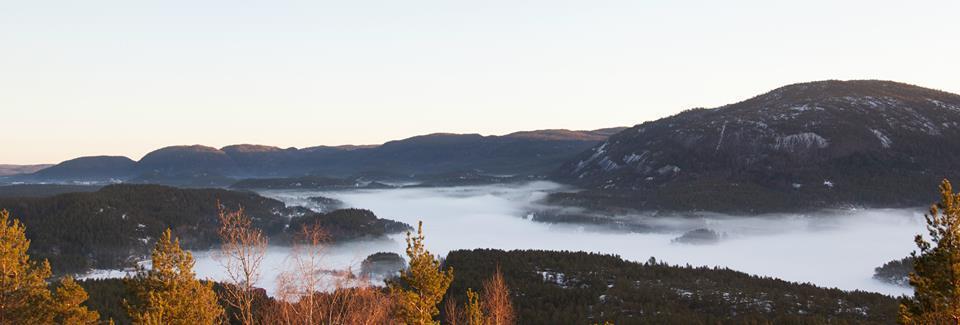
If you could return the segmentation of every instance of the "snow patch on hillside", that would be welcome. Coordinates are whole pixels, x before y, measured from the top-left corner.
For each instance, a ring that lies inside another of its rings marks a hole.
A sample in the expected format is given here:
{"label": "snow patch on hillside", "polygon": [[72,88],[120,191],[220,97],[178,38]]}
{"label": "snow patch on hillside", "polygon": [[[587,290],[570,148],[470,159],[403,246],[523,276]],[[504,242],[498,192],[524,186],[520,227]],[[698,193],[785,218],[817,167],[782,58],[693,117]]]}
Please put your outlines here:
{"label": "snow patch on hillside", "polygon": [[625,164],[633,164],[639,162],[641,162],[644,158],[649,152],[645,151],[644,152],[640,154],[632,153],[629,155],[623,157],[623,160]]}
{"label": "snow patch on hillside", "polygon": [[801,112],[812,111],[821,111],[825,110],[824,108],[812,105],[806,104],[805,105],[790,107],[789,109],[794,111]]}
{"label": "snow patch on hillside", "polygon": [[791,152],[803,149],[808,149],[817,148],[822,149],[829,146],[829,141],[816,133],[810,132],[801,133],[778,137],[774,146],[776,149]]}
{"label": "snow patch on hillside", "polygon": [[883,148],[890,148],[891,144],[892,144],[892,140],[884,134],[878,130],[874,129],[871,129],[871,131],[878,139],[880,141]]}
{"label": "snow patch on hillside", "polygon": [[586,160],[581,160],[583,161],[578,162],[576,169],[575,168],[574,173],[578,173],[584,168],[606,153],[606,148],[609,143],[605,142],[598,148],[594,149],[594,153],[591,157]]}
{"label": "snow patch on hillside", "polygon": [[941,108],[943,108],[956,111],[960,111],[960,106],[955,105],[951,104],[945,103],[944,102],[932,99],[928,99],[926,100]]}
{"label": "snow patch on hillside", "polygon": [[616,163],[611,160],[607,157],[604,157],[599,163],[599,164],[603,171],[607,172],[618,169],[621,167]]}

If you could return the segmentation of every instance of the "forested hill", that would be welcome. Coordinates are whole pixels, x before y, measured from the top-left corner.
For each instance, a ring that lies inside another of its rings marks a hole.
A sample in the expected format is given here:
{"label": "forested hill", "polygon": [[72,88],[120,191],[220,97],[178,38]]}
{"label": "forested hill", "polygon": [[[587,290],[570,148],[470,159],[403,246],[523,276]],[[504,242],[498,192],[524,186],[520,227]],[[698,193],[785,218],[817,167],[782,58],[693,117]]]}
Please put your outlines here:
{"label": "forested hill", "polygon": [[152,242],[165,228],[172,228],[185,246],[192,248],[204,248],[216,243],[218,200],[224,205],[235,208],[241,206],[253,217],[257,225],[269,232],[281,230],[292,211],[281,202],[250,193],[211,189],[182,189],[153,185],[110,185],[95,192],[83,193],[71,193],[41,198],[0,198],[0,209],[7,209],[27,226],[27,236],[31,241],[31,254],[36,258],[48,258],[55,270],[61,272],[77,272],[92,268],[116,268],[124,265],[131,257],[146,254]]}
{"label": "forested hill", "polygon": [[712,109],[695,109],[627,129],[568,161],[556,174],[557,179],[594,190],[573,196],[559,197],[558,201],[594,202],[600,205],[618,205],[657,210],[707,210],[729,212],[772,212],[851,205],[896,207],[924,205],[937,198],[931,190],[944,178],[960,177],[960,95],[895,82],[870,80],[844,81],[831,80],[790,85],[738,103]]}
{"label": "forested hill", "polygon": [[48,181],[119,181],[166,184],[181,186],[225,186],[240,178],[283,177],[314,175],[342,177],[360,174],[373,174],[406,177],[412,174],[430,174],[460,172],[478,172],[496,174],[545,174],[559,167],[564,161],[602,141],[622,128],[611,128],[590,131],[546,130],[518,132],[501,136],[484,136],[477,134],[460,134],[440,133],[418,136],[373,146],[323,146],[298,149],[256,145],[231,145],[219,149],[200,145],[165,147],[149,153],[137,162],[124,157],[101,156],[76,158],[31,174],[18,176],[12,180],[29,182]]}
{"label": "forested hill", "polygon": [[759,277],[727,269],[670,266],[656,262],[640,263],[627,262],[615,256],[580,252],[479,250],[449,252],[444,264],[455,269],[455,278],[448,294],[459,301],[465,301],[464,292],[469,288],[476,290],[499,265],[510,288],[519,324],[602,324],[607,321],[616,324],[889,324],[897,315],[897,299],[879,294],[820,288],[809,284],[799,284],[771,278]]}
{"label": "forested hill", "polygon": [[[322,221],[324,225],[336,230],[331,236],[343,240],[365,237],[375,237],[407,230],[409,226],[380,218],[365,210],[346,210],[320,214],[298,207],[287,207],[284,203],[252,193],[214,189],[184,189],[155,185],[111,185],[94,192],[61,194],[49,197],[19,198],[0,198],[0,208],[8,211],[27,226],[27,236],[31,241],[30,254],[39,260],[49,259],[56,273],[69,273],[82,272],[91,268],[115,269],[130,265],[133,261],[146,255],[163,229],[171,228],[187,249],[207,249],[219,243],[217,231],[219,226],[217,201],[229,210],[242,207],[257,227],[269,235],[275,244],[284,244],[289,236],[287,226],[292,222],[305,223],[301,220]],[[361,214],[364,218],[344,217]]]}

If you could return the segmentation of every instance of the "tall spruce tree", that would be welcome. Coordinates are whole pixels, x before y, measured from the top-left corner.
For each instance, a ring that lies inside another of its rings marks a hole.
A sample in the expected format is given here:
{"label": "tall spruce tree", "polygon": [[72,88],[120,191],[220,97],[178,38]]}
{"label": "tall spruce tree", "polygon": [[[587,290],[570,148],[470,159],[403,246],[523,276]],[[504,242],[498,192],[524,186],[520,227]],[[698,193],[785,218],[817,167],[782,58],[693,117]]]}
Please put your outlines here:
{"label": "tall spruce tree", "polygon": [[135,324],[148,324],[152,325],[169,324],[179,325],[212,324],[221,322],[225,310],[218,304],[218,297],[214,291],[212,282],[203,283],[195,278],[193,271],[194,260],[191,254],[180,247],[179,240],[172,237],[171,231],[167,229],[158,240],[152,254],[152,265],[151,269],[141,268],[134,278],[127,280],[128,286],[134,295],[133,301],[127,301],[128,313]]}
{"label": "tall spruce tree", "polygon": [[900,322],[904,324],[960,324],[960,194],[955,194],[949,181],[944,180],[940,186],[941,201],[930,208],[930,212],[925,216],[930,243],[919,234],[914,238],[920,253],[914,252],[914,271],[909,276],[910,283],[914,288],[914,296],[903,300],[900,306]]}
{"label": "tall spruce tree", "polygon": [[51,270],[48,262],[37,263],[31,260],[27,252],[31,242],[26,238],[24,225],[17,220],[10,220],[9,212],[4,210],[0,212],[0,324],[96,324],[99,320],[99,314],[81,305],[87,298],[86,292],[70,278],[64,278],[55,295],[51,293],[46,280],[51,276]]}
{"label": "tall spruce tree", "polygon": [[398,322],[411,325],[440,324],[433,319],[439,314],[438,305],[452,282],[454,277],[452,268],[442,272],[440,262],[425,248],[422,221],[418,224],[418,231],[416,237],[407,232],[407,247],[406,252],[410,260],[409,267],[400,277],[399,281],[391,282],[389,286],[391,293],[395,298],[396,303],[395,312]]}

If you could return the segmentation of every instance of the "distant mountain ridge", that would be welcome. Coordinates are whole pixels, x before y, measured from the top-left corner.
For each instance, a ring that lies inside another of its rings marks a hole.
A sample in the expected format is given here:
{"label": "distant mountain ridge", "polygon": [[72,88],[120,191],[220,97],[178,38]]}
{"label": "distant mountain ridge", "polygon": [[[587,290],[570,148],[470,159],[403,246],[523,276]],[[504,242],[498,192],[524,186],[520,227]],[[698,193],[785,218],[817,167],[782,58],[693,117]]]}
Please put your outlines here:
{"label": "distant mountain ridge", "polygon": [[42,169],[48,168],[54,165],[50,164],[44,164],[22,165],[4,164],[0,164],[0,176],[6,176],[22,174],[27,174],[35,172]]}
{"label": "distant mountain ridge", "polygon": [[939,180],[945,178],[960,179],[960,95],[889,81],[867,80],[843,81],[830,80],[789,85],[738,103],[712,109],[694,109],[624,130],[564,164],[555,175],[557,179],[594,190],[574,195],[554,196],[555,201],[656,209],[763,212],[850,205],[897,206],[929,204]]}
{"label": "distant mountain ridge", "polygon": [[84,180],[121,179],[134,176],[136,163],[135,161],[126,157],[118,156],[91,156],[87,157],[81,157],[65,161],[56,165],[38,171],[32,174],[30,178],[41,179],[61,179]]}
{"label": "distant mountain ridge", "polygon": [[321,146],[299,149],[247,144],[230,145],[219,149],[200,145],[170,146],[150,152],[138,162],[125,157],[101,156],[75,158],[17,179],[24,181],[121,181],[189,186],[217,186],[228,185],[236,178],[293,177],[308,175],[341,176],[368,174],[406,176],[414,174],[439,174],[453,172],[485,172],[499,174],[545,174],[557,168],[563,161],[605,139],[608,135],[625,128],[612,128],[590,131],[546,130],[519,132],[501,136],[484,136],[477,134],[459,134],[439,133],[417,136],[373,146]]}

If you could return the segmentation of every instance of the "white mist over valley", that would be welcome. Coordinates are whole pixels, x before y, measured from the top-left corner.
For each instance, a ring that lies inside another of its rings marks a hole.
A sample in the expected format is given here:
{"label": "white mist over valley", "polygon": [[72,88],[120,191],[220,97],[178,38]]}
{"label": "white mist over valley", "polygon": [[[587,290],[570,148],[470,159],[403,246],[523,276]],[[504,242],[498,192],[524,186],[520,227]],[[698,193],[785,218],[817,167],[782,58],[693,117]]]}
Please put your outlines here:
{"label": "white mist over valley", "polygon": [[[752,274],[849,290],[863,290],[895,295],[912,293],[910,288],[883,283],[872,278],[874,268],[888,261],[906,256],[915,248],[912,238],[922,231],[922,209],[864,209],[800,215],[730,216],[720,215],[658,216],[617,216],[622,219],[655,226],[656,231],[640,233],[606,229],[598,225],[554,224],[531,221],[528,214],[543,207],[540,202],[550,191],[570,190],[553,182],[532,182],[527,184],[431,188],[341,191],[262,191],[262,195],[282,200],[289,205],[312,206],[309,197],[322,196],[340,200],[350,207],[373,210],[378,217],[402,221],[415,227],[418,221],[423,220],[428,249],[441,256],[452,250],[480,248],[584,251],[615,254],[632,261],[645,261],[651,257],[670,263],[726,267]],[[325,258],[330,268],[359,270],[360,263],[367,255],[381,251],[403,254],[405,246],[402,233],[384,239],[349,242],[329,247]],[[271,247],[265,260],[261,286],[273,293],[275,277],[286,267],[289,248]],[[724,235],[718,243],[698,245],[675,243],[674,239],[687,231],[700,228],[710,229]],[[197,272],[200,277],[223,279],[222,268],[210,252],[197,252]]]}

